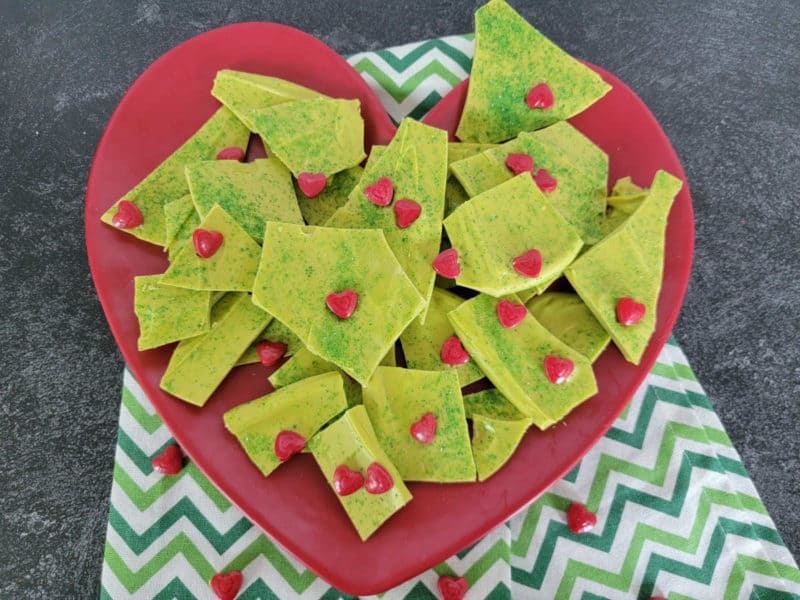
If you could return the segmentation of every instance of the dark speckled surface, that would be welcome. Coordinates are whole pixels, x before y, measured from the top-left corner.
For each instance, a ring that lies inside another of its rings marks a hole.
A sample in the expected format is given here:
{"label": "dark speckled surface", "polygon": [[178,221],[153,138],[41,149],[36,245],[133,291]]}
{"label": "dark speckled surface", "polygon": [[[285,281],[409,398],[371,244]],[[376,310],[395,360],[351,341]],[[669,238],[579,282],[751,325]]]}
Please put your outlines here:
{"label": "dark speckled surface", "polygon": [[[88,598],[97,596],[118,413],[122,362],[95,296],[85,256],[82,221],[83,192],[93,152],[112,110],[137,75],[162,53],[191,36],[223,24],[248,20],[272,20],[305,29],[343,54],[470,30],[475,2],[358,2],[319,0],[311,2],[127,1],[0,0],[0,253],[0,457],[0,598]],[[642,97],[659,119],[679,154],[692,187],[697,223],[697,254],[686,302],[675,332],[757,485],[786,542],[796,557],[800,552],[800,434],[800,187],[797,173],[800,166],[800,4],[791,1],[661,2],[583,2],[579,0],[530,2],[514,1],[521,12],[564,48],[615,73]]]}

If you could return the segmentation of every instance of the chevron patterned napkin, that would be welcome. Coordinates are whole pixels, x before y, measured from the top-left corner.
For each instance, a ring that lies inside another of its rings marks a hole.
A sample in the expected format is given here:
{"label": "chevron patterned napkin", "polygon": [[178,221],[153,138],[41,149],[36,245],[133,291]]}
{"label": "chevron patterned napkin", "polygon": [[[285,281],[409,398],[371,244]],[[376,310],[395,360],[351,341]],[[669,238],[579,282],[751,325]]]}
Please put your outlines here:
{"label": "chevron patterned napkin", "polygon": [[[530,598],[591,600],[666,597],[670,600],[703,599],[800,599],[800,571],[782,541],[738,455],[679,347],[670,339],[648,377],[611,429],[572,471],[522,513],[444,563],[380,596],[386,599],[436,599],[439,575],[463,575],[470,584],[466,599]],[[156,599],[215,598],[207,582],[217,573],[240,569],[244,580],[237,599],[348,599],[298,563],[246,519],[190,462],[177,477],[163,477],[152,470],[151,460],[173,442],[170,434],[127,369],[123,377],[122,401],[102,577],[102,599]],[[348,57],[349,61],[378,94],[394,121],[408,115],[419,118],[469,73],[473,46],[470,36],[454,36]],[[584,503],[599,519],[592,532],[574,536],[565,525],[565,511],[572,501]]]}

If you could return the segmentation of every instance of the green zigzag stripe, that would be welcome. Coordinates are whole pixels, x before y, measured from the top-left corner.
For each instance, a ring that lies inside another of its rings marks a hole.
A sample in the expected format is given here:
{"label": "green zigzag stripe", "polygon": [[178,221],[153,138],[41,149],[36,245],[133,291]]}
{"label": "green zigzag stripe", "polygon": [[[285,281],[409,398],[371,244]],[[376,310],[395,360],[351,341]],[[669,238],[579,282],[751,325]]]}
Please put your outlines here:
{"label": "green zigzag stripe", "polygon": [[[105,548],[105,562],[128,592],[133,593],[139,589],[177,555],[181,553],[202,579],[208,581],[216,572],[212,565],[208,562],[192,541],[185,533],[181,532],[173,538],[145,564],[137,571],[132,571],[125,563],[112,545],[107,542]],[[301,594],[317,579],[312,572],[305,570],[298,573],[280,549],[262,535],[255,540],[235,558],[219,571],[242,570],[260,555],[270,562],[280,575],[296,593]]]}
{"label": "green zigzag stripe", "polygon": [[[683,456],[672,499],[668,500],[619,484],[612,502],[604,531],[599,534],[584,534],[577,536],[569,531],[564,522],[550,522],[531,573],[518,568],[511,569],[514,579],[534,588],[539,589],[552,560],[555,547],[560,538],[572,539],[597,550],[609,552],[616,537],[625,504],[629,501],[674,517],[679,516],[687,495],[692,472],[695,467],[720,472],[720,468],[713,458],[686,451]],[[727,492],[704,487],[692,531],[687,539],[642,523],[638,523],[622,569],[622,574],[618,575],[586,565],[587,571],[594,569],[603,576],[598,580],[607,585],[622,590],[630,586],[639,552],[645,541],[649,540],[684,551],[696,551],[712,504],[741,510],[741,494]],[[524,530],[513,550],[526,552],[536,524],[528,524],[527,517]]]}
{"label": "green zigzag stripe", "polygon": [[457,85],[461,80],[438,61],[434,60],[402,84],[397,83],[382,71],[368,58],[363,58],[353,65],[354,69],[360,74],[368,74],[398,103],[403,102],[423,82],[429,77],[438,75],[452,86]]}
{"label": "green zigzag stripe", "polygon": [[163,477],[147,491],[143,490],[119,464],[115,463],[113,476],[115,482],[122,490],[139,511],[143,511],[159,500],[171,488],[185,477],[189,477],[195,481],[200,488],[215,505],[221,510],[226,510],[230,507],[230,503],[222,494],[199,470],[193,462],[186,465],[180,474],[175,476]]}
{"label": "green zigzag stripe", "polygon": [[122,398],[122,402],[135,420],[148,434],[152,434],[162,426],[163,422],[157,414],[149,414],[143,407],[135,396],[127,387],[123,386]]}
{"label": "green zigzag stripe", "polygon": [[179,578],[175,577],[157,594],[153,598],[153,600],[167,600],[196,598],[193,593],[189,590]]}
{"label": "green zigzag stripe", "polygon": [[185,518],[200,532],[219,554],[223,554],[253,526],[244,516],[225,532],[221,534],[196,506],[188,496],[184,496],[162,515],[150,526],[142,534],[138,534],[129,524],[121,513],[112,505],[109,512],[109,523],[114,529],[125,541],[132,551],[138,555],[145,551],[154,543],[158,542],[163,534],[181,518]]}
{"label": "green zigzag stripe", "polygon": [[431,40],[420,45],[402,58],[397,57],[394,53],[389,50],[381,50],[375,53],[382,59],[393,69],[399,74],[415,64],[429,52],[435,49],[437,49],[458,64],[465,72],[470,73],[472,62],[472,58],[460,50],[442,40]]}
{"label": "green zigzag stripe", "polygon": [[[649,426],[658,401],[690,409],[694,408],[691,398],[686,395],[663,388],[656,390],[656,386],[650,385],[646,391],[634,429],[630,432],[614,427],[610,428],[606,434],[606,437],[640,450],[643,448]],[[730,446],[731,442],[724,432],[710,427],[705,427],[705,436],[721,445]]]}
{"label": "green zigzag stripe", "polygon": [[149,475],[153,472],[152,459],[160,454],[170,445],[176,442],[171,438],[166,442],[150,456],[144,453],[137,443],[130,437],[124,429],[120,428],[119,431],[117,444],[136,466],[143,475]]}
{"label": "green zigzag stripe", "polygon": [[[611,505],[605,529],[601,534],[584,534],[578,537],[571,533],[564,523],[551,522],[533,568],[530,573],[522,569],[512,568],[514,580],[539,589],[550,564],[558,539],[563,537],[579,541],[585,545],[609,553],[619,528],[624,506],[629,501],[675,517],[679,515],[685,501],[693,468],[716,470],[713,459],[687,450],[682,460],[672,500],[667,500],[620,484]],[[740,510],[742,495],[704,487],[701,495],[691,533],[685,538],[643,523],[637,525],[621,569],[620,573],[613,573],[597,567],[570,560],[562,581],[566,582],[571,577],[572,584],[578,576],[620,590],[627,590],[631,585],[635,568],[645,542],[650,541],[686,552],[696,552],[713,504]],[[760,539],[757,531],[750,528],[750,538]],[[645,581],[655,581],[655,577],[645,577]],[[770,533],[771,542],[777,533]]]}

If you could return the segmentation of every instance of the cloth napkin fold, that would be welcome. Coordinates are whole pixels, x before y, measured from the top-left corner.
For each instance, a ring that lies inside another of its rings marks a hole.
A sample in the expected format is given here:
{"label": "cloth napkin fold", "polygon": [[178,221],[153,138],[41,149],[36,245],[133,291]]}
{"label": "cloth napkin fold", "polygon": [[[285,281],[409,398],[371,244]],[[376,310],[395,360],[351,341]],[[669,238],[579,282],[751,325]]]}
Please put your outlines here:
{"label": "cloth napkin fold", "polygon": [[[385,599],[438,599],[437,582],[439,575],[463,575],[471,584],[465,598],[624,599],[663,596],[671,599],[800,599],[800,572],[776,529],[727,434],[677,344],[671,338],[648,377],[610,430],[571,472],[525,510],[468,549],[380,596]],[[190,462],[178,476],[164,477],[152,470],[151,459],[174,441],[130,372],[124,371],[122,401],[101,586],[102,599],[214,598],[208,582],[216,573],[240,570],[244,576],[238,599],[349,598],[315,576],[252,525]],[[418,119],[469,73],[473,48],[472,36],[453,36],[350,56],[348,60],[377,93],[395,122],[408,115]],[[573,535],[565,524],[565,510],[575,500],[597,514],[597,526],[589,533]]]}

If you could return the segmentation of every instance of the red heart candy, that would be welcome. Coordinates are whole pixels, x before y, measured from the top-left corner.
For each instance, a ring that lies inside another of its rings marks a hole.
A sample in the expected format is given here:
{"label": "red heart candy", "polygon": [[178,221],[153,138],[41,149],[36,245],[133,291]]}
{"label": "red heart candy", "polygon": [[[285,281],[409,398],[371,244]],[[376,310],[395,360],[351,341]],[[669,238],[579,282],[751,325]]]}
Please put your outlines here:
{"label": "red heart candy", "polygon": [[154,470],[164,475],[176,475],[182,470],[183,464],[183,456],[180,448],[176,445],[170,445],[165,449],[163,453],[152,459],[151,463]]}
{"label": "red heart candy", "polygon": [[546,169],[539,169],[533,176],[534,180],[541,192],[548,193],[554,191],[557,187],[557,180],[551,176]]}
{"label": "red heart candy", "polygon": [[232,571],[226,574],[215,574],[210,581],[210,586],[217,597],[221,600],[233,600],[240,590],[243,578],[241,571]]}
{"label": "red heart candy", "polygon": [[282,462],[287,460],[304,449],[306,442],[305,438],[301,435],[293,431],[287,431],[285,430],[278,433],[275,439],[274,446],[274,452],[277,458]]}
{"label": "red heart candy", "polygon": [[668,600],[667,598],[660,596],[652,596],[648,599],[651,600]]}
{"label": "red heart candy", "polygon": [[467,580],[462,577],[440,576],[437,582],[438,589],[443,600],[462,600],[468,589],[469,585]]}
{"label": "red heart candy", "polygon": [[397,201],[394,206],[394,210],[396,217],[396,223],[399,228],[404,229],[408,227],[415,222],[420,215],[421,211],[421,206],[417,203],[411,200],[405,199]]}
{"label": "red heart candy", "polygon": [[435,438],[437,427],[437,417],[431,413],[425,413],[420,419],[412,424],[410,428],[411,436],[419,442],[423,444],[428,444]]}
{"label": "red heart candy", "polygon": [[526,104],[531,108],[548,109],[552,107],[554,103],[554,98],[553,93],[549,86],[545,83],[541,82],[531,88],[526,97]]}
{"label": "red heart candy", "polygon": [[367,476],[364,485],[366,491],[371,494],[376,495],[382,494],[390,490],[393,486],[393,479],[387,470],[377,462],[374,462],[367,467]]}
{"label": "red heart candy", "polygon": [[117,206],[117,210],[112,219],[112,225],[117,228],[122,229],[129,229],[137,227],[143,223],[143,217],[139,209],[134,203],[127,200],[121,200]]}
{"label": "red heart candy", "polygon": [[534,164],[533,158],[530,155],[522,153],[509,154],[505,160],[505,164],[516,176],[524,172],[532,172]]}
{"label": "red heart candy", "polygon": [[541,252],[537,249],[530,249],[522,255],[515,257],[512,261],[512,267],[517,273],[526,277],[533,278],[538,277],[542,268],[542,257]]}
{"label": "red heart candy", "polygon": [[283,357],[287,349],[287,344],[280,342],[274,342],[267,340],[265,340],[258,343],[257,348],[257,354],[262,365],[267,366],[271,366]]}
{"label": "red heart candy", "polygon": [[527,315],[527,310],[524,304],[517,304],[507,300],[501,300],[497,305],[496,310],[499,322],[506,329],[514,328],[522,322]]}
{"label": "red heart candy", "polygon": [[380,177],[375,183],[365,187],[364,192],[365,195],[368,200],[378,206],[384,207],[389,205],[392,201],[394,192],[393,184],[390,178],[386,177]]}
{"label": "red heart candy", "polygon": [[193,233],[192,239],[195,250],[198,256],[205,259],[209,258],[217,252],[223,243],[224,239],[223,234],[218,231],[205,230],[198,228]]}
{"label": "red heart candy", "polygon": [[340,318],[345,319],[349,318],[355,310],[358,302],[358,296],[356,292],[350,289],[348,289],[341,292],[329,294],[326,298],[326,303],[329,309]]}
{"label": "red heart candy", "polygon": [[573,502],[569,507],[567,513],[567,523],[570,530],[574,533],[578,534],[587,532],[594,528],[598,519],[594,513],[588,511],[583,504]]}
{"label": "red heart candy", "polygon": [[432,263],[434,270],[443,277],[447,278],[454,279],[460,275],[461,271],[459,263],[459,258],[458,251],[452,247],[441,252]]}
{"label": "red heart candy", "polygon": [[617,320],[624,326],[631,326],[637,323],[643,318],[646,313],[646,306],[629,297],[623,297],[618,300],[616,307]]}
{"label": "red heart candy", "polygon": [[218,152],[216,156],[216,160],[229,160],[242,161],[245,156],[245,152],[242,148],[238,147],[228,147]]}
{"label": "red heart candy", "polygon": [[469,353],[464,348],[458,337],[454,336],[450,336],[443,344],[440,353],[440,357],[442,362],[449,365],[460,365],[469,361],[470,357]]}
{"label": "red heart candy", "polygon": [[349,469],[346,465],[340,465],[334,470],[333,483],[334,489],[339,496],[346,496],[352,494],[359,490],[364,484],[364,477],[360,472]]}
{"label": "red heart candy", "polygon": [[562,358],[552,355],[548,355],[544,360],[544,367],[545,373],[549,381],[554,384],[561,384],[568,380],[574,369],[574,364],[570,359]]}
{"label": "red heart candy", "polygon": [[327,177],[322,173],[309,173],[305,172],[300,174],[297,178],[298,184],[302,192],[309,198],[316,198],[327,187]]}

